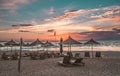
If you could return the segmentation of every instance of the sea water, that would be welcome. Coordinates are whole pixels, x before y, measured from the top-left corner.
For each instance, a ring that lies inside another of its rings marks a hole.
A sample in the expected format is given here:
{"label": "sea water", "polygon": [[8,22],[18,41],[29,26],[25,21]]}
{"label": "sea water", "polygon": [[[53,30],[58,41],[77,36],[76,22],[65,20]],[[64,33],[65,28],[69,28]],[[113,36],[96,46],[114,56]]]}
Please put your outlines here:
{"label": "sea water", "polygon": [[[99,45],[92,45],[94,46],[90,45],[84,45],[85,42],[87,41],[78,41],[82,43],[84,43],[82,44],[77,45],[75,44],[71,44],[71,50],[69,46],[68,48],[68,45],[63,45],[63,51],[71,51],[69,50],[74,51],[92,51],[90,50],[97,51],[120,51],[120,40],[105,40],[103,41],[97,41],[101,44]],[[60,48],[58,47],[60,47],[58,43],[60,42],[50,42],[52,43],[56,46],[46,47],[41,47],[41,45],[31,46],[24,46],[22,47],[22,51],[59,51]],[[11,46],[13,47],[3,46],[5,47],[0,47],[0,51],[17,51],[21,48],[18,46]],[[4,44],[6,42],[1,42],[1,44]],[[27,43],[29,42],[24,42]]]}

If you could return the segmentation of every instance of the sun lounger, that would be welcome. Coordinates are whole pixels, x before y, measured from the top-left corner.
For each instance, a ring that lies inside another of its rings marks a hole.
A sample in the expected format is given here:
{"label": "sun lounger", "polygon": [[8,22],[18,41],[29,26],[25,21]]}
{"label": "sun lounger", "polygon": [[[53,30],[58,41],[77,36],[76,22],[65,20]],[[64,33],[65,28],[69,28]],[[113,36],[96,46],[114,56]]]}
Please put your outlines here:
{"label": "sun lounger", "polygon": [[28,53],[24,53],[24,56],[22,57],[29,57],[31,55]]}
{"label": "sun lounger", "polygon": [[83,58],[79,58],[77,59],[73,62],[70,62],[74,65],[84,66],[86,64],[82,62]]}
{"label": "sun lounger", "polygon": [[63,63],[63,61],[58,61],[58,64],[63,66],[68,67],[73,66],[71,63],[67,64]]}
{"label": "sun lounger", "polygon": [[40,60],[44,60],[46,58],[44,53],[40,53],[39,58]]}
{"label": "sun lounger", "polygon": [[101,56],[101,52],[96,52],[95,57],[100,58]]}
{"label": "sun lounger", "polygon": [[12,55],[11,56],[11,60],[17,60],[19,56],[17,52],[16,52]]}
{"label": "sun lounger", "polygon": [[67,55],[68,56],[64,56],[63,61],[58,61],[58,64],[64,66],[71,66],[70,61],[71,57]]}
{"label": "sun lounger", "polygon": [[75,53],[75,56],[73,57],[79,58],[80,57],[80,53]]}
{"label": "sun lounger", "polygon": [[69,64],[70,62],[70,58],[71,60],[70,56],[64,56],[63,61],[64,64]]}
{"label": "sun lounger", "polygon": [[1,59],[5,60],[9,60],[11,58],[7,55],[5,54],[7,53],[3,53],[1,57]]}
{"label": "sun lounger", "polygon": [[85,52],[84,58],[85,57],[90,57],[90,53],[89,52]]}
{"label": "sun lounger", "polygon": [[30,59],[35,60],[39,59],[37,58],[37,54],[35,53],[30,53]]}
{"label": "sun lounger", "polygon": [[18,56],[12,55],[11,58],[11,60],[17,60],[18,58]]}
{"label": "sun lounger", "polygon": [[29,57],[33,60],[37,60],[38,59],[37,56],[33,56],[35,55]]}
{"label": "sun lounger", "polygon": [[70,57],[69,56],[65,56],[63,60],[64,61],[58,61],[58,64],[64,66],[84,66],[86,64],[82,62],[83,58],[79,58],[75,60],[70,60]]}
{"label": "sun lounger", "polygon": [[72,52],[67,52],[67,54],[69,57],[73,57],[73,56]]}

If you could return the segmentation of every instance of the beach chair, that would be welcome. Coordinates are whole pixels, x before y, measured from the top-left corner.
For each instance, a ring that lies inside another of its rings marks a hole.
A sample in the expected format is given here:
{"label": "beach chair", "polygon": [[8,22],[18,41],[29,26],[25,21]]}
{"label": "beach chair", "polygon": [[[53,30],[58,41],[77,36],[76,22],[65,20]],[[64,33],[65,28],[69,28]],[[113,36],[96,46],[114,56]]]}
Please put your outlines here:
{"label": "beach chair", "polygon": [[77,58],[81,57],[80,56],[80,53],[75,53],[74,57]]}
{"label": "beach chair", "polygon": [[95,57],[100,58],[101,56],[101,52],[96,52]]}
{"label": "beach chair", "polygon": [[70,64],[70,57],[68,56],[64,56],[63,61],[64,64]]}
{"label": "beach chair", "polygon": [[39,59],[42,60],[44,60],[46,58],[44,53],[40,53],[39,55]]}
{"label": "beach chair", "polygon": [[11,57],[12,60],[17,60],[19,55],[18,54],[16,51],[15,54],[14,53]]}
{"label": "beach chair", "polygon": [[84,58],[79,58],[75,60],[72,64],[78,66],[84,66],[85,64],[83,61],[82,63],[83,59]]}
{"label": "beach chair", "polygon": [[31,55],[33,56],[30,56],[31,60],[37,60],[37,57],[35,55]]}
{"label": "beach chair", "polygon": [[18,58],[18,56],[14,55],[12,55],[11,58],[11,60],[17,60]]}
{"label": "beach chair", "polygon": [[89,52],[85,52],[84,57],[90,57],[90,53]]}
{"label": "beach chair", "polygon": [[3,53],[1,57],[1,59],[5,60],[9,60],[8,54],[7,56],[6,53]]}
{"label": "beach chair", "polygon": [[49,59],[50,57],[53,58],[55,57],[55,53],[53,52],[52,52],[48,53],[48,55]]}
{"label": "beach chair", "polygon": [[24,53],[24,56],[22,57],[29,57],[31,55],[28,53]]}
{"label": "beach chair", "polygon": [[60,61],[57,63],[63,66],[84,66],[86,64],[82,62],[83,58],[78,58],[75,60],[71,60],[71,57],[67,56],[64,56],[63,61]]}
{"label": "beach chair", "polygon": [[55,53],[55,57],[57,58],[60,57],[60,53]]}
{"label": "beach chair", "polygon": [[30,59],[35,60],[39,59],[38,58],[36,53],[34,52],[32,53],[30,53]]}
{"label": "beach chair", "polygon": [[64,66],[71,66],[70,59],[71,59],[70,56],[66,55],[68,56],[64,56],[63,61],[58,61],[58,64]]}
{"label": "beach chair", "polygon": [[73,56],[72,52],[67,52],[67,54],[69,57],[73,57]]}

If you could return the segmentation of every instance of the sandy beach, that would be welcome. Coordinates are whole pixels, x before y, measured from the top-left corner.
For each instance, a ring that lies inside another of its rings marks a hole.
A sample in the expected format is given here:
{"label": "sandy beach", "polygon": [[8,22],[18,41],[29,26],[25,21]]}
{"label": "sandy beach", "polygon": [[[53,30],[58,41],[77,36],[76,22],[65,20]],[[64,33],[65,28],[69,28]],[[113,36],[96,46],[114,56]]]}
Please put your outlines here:
{"label": "sandy beach", "polygon": [[100,58],[84,58],[83,62],[85,63],[85,66],[76,66],[68,67],[64,67],[60,65],[59,66],[57,62],[63,59],[62,57],[56,58],[49,58],[42,60],[31,60],[31,59],[26,57],[22,57],[21,69],[21,73],[18,73],[17,71],[17,67],[18,61],[16,60],[0,60],[0,76],[120,76],[120,52],[102,52],[102,56],[104,57]]}
{"label": "sandy beach", "polygon": [[0,0],[0,76],[120,76],[120,0]]}

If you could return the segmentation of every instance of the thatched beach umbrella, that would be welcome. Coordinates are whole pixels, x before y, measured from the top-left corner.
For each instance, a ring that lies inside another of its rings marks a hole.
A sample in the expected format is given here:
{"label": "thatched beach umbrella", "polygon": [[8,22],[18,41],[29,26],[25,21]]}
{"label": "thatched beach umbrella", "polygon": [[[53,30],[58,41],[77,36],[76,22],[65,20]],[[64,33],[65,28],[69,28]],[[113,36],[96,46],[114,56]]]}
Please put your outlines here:
{"label": "thatched beach umbrella", "polygon": [[37,40],[33,42],[29,45],[32,46],[37,46],[37,50],[38,49],[38,45],[43,45],[43,44],[39,39],[35,39]]}
{"label": "thatched beach umbrella", "polygon": [[31,46],[35,46],[40,44],[40,45],[44,44],[38,39],[35,40],[37,41],[35,41],[30,44]]}
{"label": "thatched beach umbrella", "polygon": [[12,39],[4,44],[7,46],[18,46],[20,44],[17,43]]}
{"label": "thatched beach umbrella", "polygon": [[91,45],[92,53],[92,58],[93,56],[93,45],[96,45],[101,44],[93,39],[91,39],[85,43],[83,44],[87,45]]}
{"label": "thatched beach umbrella", "polygon": [[63,44],[68,44],[68,51],[71,51],[71,45],[74,44],[83,44],[77,41],[70,37],[72,36],[69,36],[67,40],[63,41]]}
{"label": "thatched beach umbrella", "polygon": [[[22,44],[22,46],[30,46],[30,44],[23,41]],[[19,42],[19,44],[20,44],[20,43]]]}
{"label": "thatched beach umbrella", "polygon": [[54,46],[51,42],[47,41],[42,45],[45,46]]}
{"label": "thatched beach umbrella", "polygon": [[15,46],[19,46],[18,42],[17,44],[12,38],[11,40],[5,43],[4,45],[6,46],[10,46],[11,48],[11,54],[12,52],[12,47]]}
{"label": "thatched beach umbrella", "polygon": [[[48,47],[46,48],[53,46],[55,45],[51,43],[52,42],[47,41],[43,44],[41,45],[44,47]],[[47,49],[47,50],[48,50],[49,49]]]}

